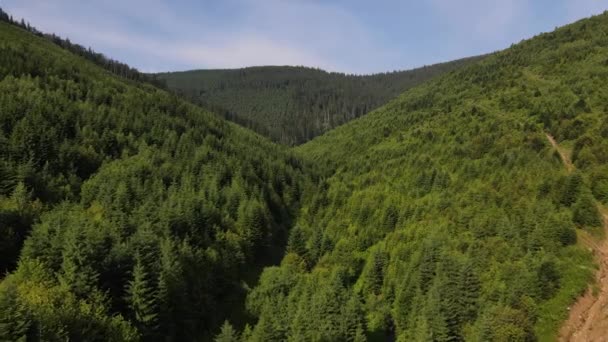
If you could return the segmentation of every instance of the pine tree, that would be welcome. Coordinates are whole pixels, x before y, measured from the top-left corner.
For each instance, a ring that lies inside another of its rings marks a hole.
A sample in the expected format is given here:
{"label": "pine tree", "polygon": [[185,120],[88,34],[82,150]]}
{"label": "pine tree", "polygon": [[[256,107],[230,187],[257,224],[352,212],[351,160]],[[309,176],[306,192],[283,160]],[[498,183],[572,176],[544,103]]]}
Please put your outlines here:
{"label": "pine tree", "polygon": [[565,187],[564,188],[561,199],[561,203],[566,206],[570,206],[575,203],[579,195],[581,186],[583,182],[582,177],[579,173],[575,173],[567,178]]}
{"label": "pine tree", "polygon": [[460,276],[460,270],[456,262],[449,258],[445,258],[439,268],[438,275],[435,281],[434,292],[437,291],[440,299],[440,311],[447,330],[447,339],[450,341],[461,341],[462,338],[460,330],[463,319],[463,309],[461,305],[461,299],[462,293],[459,286]]}
{"label": "pine tree", "polygon": [[370,259],[370,265],[366,277],[366,281],[370,289],[374,294],[379,295],[382,289],[384,277],[384,270],[386,266],[387,261],[385,256],[382,252],[374,251]]}
{"label": "pine tree", "polygon": [[437,286],[433,286],[429,291],[425,305],[424,314],[428,329],[428,333],[431,340],[436,341],[450,341],[450,328],[446,322],[445,313],[442,309],[441,295]]}
{"label": "pine tree", "polygon": [[362,324],[358,324],[356,329],[355,334],[352,340],[348,340],[354,342],[366,342],[367,340],[367,338],[365,333],[365,329],[363,328]]}
{"label": "pine tree", "polygon": [[73,227],[66,235],[66,246],[62,254],[63,261],[61,267],[61,272],[59,276],[60,283],[67,288],[78,297],[85,298],[91,294],[96,288],[99,276],[93,266],[92,259],[90,254],[94,252],[88,244],[86,235],[80,227]]}
{"label": "pine tree", "polygon": [[420,264],[419,269],[420,274],[419,279],[419,286],[423,293],[427,291],[431,284],[432,280],[435,276],[436,272],[437,263],[439,259],[439,254],[437,245],[432,242],[426,245],[425,246],[422,251],[422,255]]}
{"label": "pine tree", "polygon": [[17,290],[14,285],[9,283],[5,287],[1,293],[0,291],[0,341],[13,341],[24,342],[28,340],[28,331],[32,323],[31,322],[25,309],[18,299],[18,295]]}
{"label": "pine tree", "polygon": [[591,194],[585,191],[576,202],[573,207],[573,221],[577,224],[583,226],[596,227],[601,225],[601,218],[595,202]]}
{"label": "pine tree", "polygon": [[461,310],[462,320],[465,322],[471,322],[476,318],[478,307],[478,302],[481,288],[480,281],[471,262],[465,262],[461,268],[458,281],[458,289],[459,295],[458,299]]}
{"label": "pine tree", "polygon": [[554,294],[560,287],[560,276],[556,266],[553,261],[544,261],[540,266],[537,271],[538,284],[539,288],[539,293],[542,299],[546,299],[551,298]]}
{"label": "pine tree", "polygon": [[157,293],[159,316],[159,322],[162,322],[162,330],[158,331],[168,340],[178,341],[184,339],[192,329],[193,324],[190,304],[186,298],[186,287],[184,283],[182,272],[182,268],[178,260],[174,244],[171,240],[167,239],[162,241],[160,251],[160,259],[161,269],[158,278],[158,289]]}
{"label": "pine tree", "polygon": [[233,327],[228,321],[225,321],[222,326],[221,329],[220,333],[215,337],[214,341],[217,342],[238,342],[241,340],[240,339],[237,332]]}
{"label": "pine tree", "polygon": [[398,222],[399,218],[399,214],[396,207],[393,205],[389,205],[386,209],[384,213],[383,222],[383,227],[385,231],[390,231],[394,230]]}
{"label": "pine tree", "polygon": [[240,339],[241,342],[248,342],[252,340],[252,336],[253,332],[251,326],[248,324],[246,324],[242,332]]}
{"label": "pine tree", "polygon": [[361,335],[365,336],[364,333],[365,321],[362,300],[359,294],[355,293],[349,299],[343,309],[342,318],[343,325],[342,330],[347,341],[356,341],[361,338]]}
{"label": "pine tree", "polygon": [[146,267],[142,262],[140,257],[137,257],[132,276],[132,280],[128,282],[127,292],[127,296],[134,320],[138,329],[146,339],[151,338],[155,335],[159,323],[158,318],[158,309],[157,292],[148,272],[147,273]]}
{"label": "pine tree", "polygon": [[255,327],[252,334],[251,341],[254,342],[279,341],[283,339],[277,331],[276,331],[273,326],[269,319],[264,315],[263,315],[258,322]]}
{"label": "pine tree", "polygon": [[307,253],[306,244],[306,240],[301,228],[297,226],[291,230],[288,240],[287,249],[290,252],[298,254],[301,257],[305,257]]}

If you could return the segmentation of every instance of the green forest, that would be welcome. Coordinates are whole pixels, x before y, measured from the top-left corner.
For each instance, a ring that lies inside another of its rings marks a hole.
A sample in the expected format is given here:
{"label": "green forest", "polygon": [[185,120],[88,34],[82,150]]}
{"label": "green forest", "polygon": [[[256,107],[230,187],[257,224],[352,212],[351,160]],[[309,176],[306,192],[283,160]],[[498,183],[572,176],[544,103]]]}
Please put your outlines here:
{"label": "green forest", "polygon": [[0,11],[0,341],[554,341],[572,303],[592,284],[598,264],[581,240],[603,240],[602,219],[608,200],[608,12],[538,35],[494,54],[409,71],[368,76],[343,75],[304,68],[259,68],[162,74],[170,91],[159,80],[66,40],[40,32]]}
{"label": "green forest", "polygon": [[278,259],[303,191],[309,182],[303,163],[288,150],[156,88],[115,76],[103,69],[13,25],[0,23],[0,229],[0,267],[2,274],[10,273],[0,283],[0,340],[83,341],[182,340],[209,338],[227,317],[242,315],[239,305],[246,295],[244,284],[256,275],[256,268]]}
{"label": "green forest", "polygon": [[351,75],[304,67],[278,67],[274,66],[221,70],[201,70],[156,74],[154,78],[182,96],[211,110],[229,120],[251,129],[270,138],[276,142],[288,145],[299,145],[340,125],[366,114],[391,100],[406,90],[432,78],[472,63],[485,57],[479,56],[422,67],[417,69],[369,75]]}

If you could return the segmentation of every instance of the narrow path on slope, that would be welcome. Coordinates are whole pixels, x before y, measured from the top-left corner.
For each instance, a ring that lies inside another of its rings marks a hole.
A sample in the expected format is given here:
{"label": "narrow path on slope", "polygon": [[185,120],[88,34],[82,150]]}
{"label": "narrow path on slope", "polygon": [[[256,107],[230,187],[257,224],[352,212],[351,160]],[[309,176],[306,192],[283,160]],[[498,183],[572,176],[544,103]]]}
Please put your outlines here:
{"label": "narrow path on slope", "polygon": [[[560,330],[558,340],[561,342],[601,342],[608,341],[608,289],[608,239],[598,241],[587,232],[583,231],[578,234],[580,242],[592,251],[599,267],[596,276],[596,283],[588,288],[584,294],[569,308],[569,317],[563,324]],[[575,168],[570,159],[569,153],[560,146],[551,135],[546,134],[547,139],[559,154],[566,169],[569,173],[573,172]],[[608,208],[600,207],[604,222],[603,227],[607,235],[608,233]]]}
{"label": "narrow path on slope", "polygon": [[572,163],[568,152],[561,147],[559,145],[555,140],[550,134],[546,133],[546,137],[553,147],[559,154],[568,172],[570,172],[574,171],[574,167],[573,163]]}
{"label": "narrow path on slope", "polygon": [[[559,341],[586,342],[593,342],[608,341],[608,296],[608,240],[605,239],[599,243],[594,242],[592,237],[586,236],[582,241],[584,245],[588,246],[593,252],[599,266],[596,276],[596,284],[588,288],[584,295],[579,298],[571,307],[569,317],[560,330]],[[608,210],[602,209],[604,221],[604,229],[608,232]]]}

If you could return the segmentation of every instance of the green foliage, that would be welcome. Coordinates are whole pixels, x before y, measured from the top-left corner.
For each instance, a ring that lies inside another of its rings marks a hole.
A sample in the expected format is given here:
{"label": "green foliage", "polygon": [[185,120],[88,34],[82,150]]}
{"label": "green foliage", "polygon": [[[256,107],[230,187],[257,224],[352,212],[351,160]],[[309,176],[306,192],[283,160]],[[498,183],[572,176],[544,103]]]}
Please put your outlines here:
{"label": "green foliage", "polygon": [[0,296],[0,341],[27,341],[28,337],[28,333],[32,334],[30,330],[31,320],[26,309],[19,300],[19,298],[16,287],[12,284],[9,284],[3,288],[3,292]]}
{"label": "green foliage", "polygon": [[130,308],[133,314],[135,324],[145,339],[153,339],[159,324],[158,305],[157,300],[158,294],[153,282],[154,281],[146,267],[144,262],[141,257],[136,257],[136,263],[133,270],[132,280],[128,283],[126,291]]}
{"label": "green foliage", "polygon": [[[0,22],[0,247],[3,270],[11,271],[0,283],[0,337],[13,340],[78,341],[196,340],[289,341],[435,340],[526,341],[555,337],[556,327],[574,297],[586,287],[592,269],[590,253],[577,246],[575,226],[599,226],[598,201],[605,201],[606,141],[604,134],[608,43],[606,35],[608,13],[532,39],[413,88],[385,106],[290,151],[154,87],[120,78],[14,25]],[[369,110],[376,100],[363,99],[343,121],[328,119],[287,143],[302,141]],[[551,133],[562,146],[570,147],[577,171],[570,174],[554,157],[544,134]],[[312,117],[345,106],[338,100],[321,97],[307,105]],[[239,93],[239,107],[247,104],[248,91],[229,85]],[[279,265],[263,268],[287,249]],[[304,90],[325,88],[305,85],[301,98],[310,99]],[[364,79],[351,76],[329,75],[338,79]],[[343,98],[355,98],[361,88]]]}
{"label": "green foliage", "polygon": [[[365,333],[371,338],[405,341],[433,340],[532,341],[539,337],[554,340],[560,319],[565,318],[567,306],[585,289],[590,277],[591,255],[576,244],[576,227],[599,225],[597,201],[603,201],[607,145],[602,137],[608,88],[597,76],[608,76],[607,37],[600,33],[608,29],[607,13],[531,39],[475,63],[412,88],[388,104],[294,149],[304,158],[322,167],[326,179],[304,199],[292,245],[307,251],[307,267],[290,276],[293,265],[287,262],[267,275],[283,275],[281,291],[273,291],[277,278],[264,275],[249,297],[252,302],[273,304],[254,306],[259,325],[280,315],[293,340],[346,340],[352,336],[332,325],[346,315],[335,308],[346,307],[351,297],[360,294]],[[554,154],[545,134],[550,133],[566,151],[572,150],[572,159],[577,170],[571,173]],[[339,287],[330,281],[340,274]]]}
{"label": "green foliage", "polygon": [[576,202],[573,207],[573,221],[577,224],[581,226],[585,226],[594,227],[600,226],[602,223],[601,217],[594,200],[590,193],[584,193]]}
{"label": "green foliage", "polygon": [[217,342],[239,342],[240,340],[238,334],[232,326],[228,321],[225,321],[221,328],[221,329],[220,333],[216,336],[214,341]]}
{"label": "green foliage", "polygon": [[[262,266],[276,259],[287,239],[287,232],[312,173],[290,151],[148,84],[125,80],[138,80],[136,74],[119,77],[66,50],[15,25],[0,21],[0,246],[0,272],[13,271],[1,284],[10,283],[17,291],[0,292],[0,303],[23,309],[31,319],[22,325],[40,330],[42,340],[113,340],[160,339],[171,341],[211,339],[226,318],[243,316],[246,282],[253,283]],[[21,277],[32,264],[44,269],[40,277]],[[11,338],[22,332],[9,330]]]}
{"label": "green foliage", "polygon": [[7,183],[7,189],[12,189],[12,193],[7,197],[0,196],[0,274],[3,274],[15,268],[20,250],[32,224],[36,222],[43,208],[42,204],[38,201],[32,201],[32,195],[23,182]]}
{"label": "green foliage", "polygon": [[92,294],[85,299],[79,299],[63,286],[58,284],[53,275],[44,265],[37,261],[23,261],[16,272],[10,275],[0,283],[0,334],[7,334],[5,327],[7,315],[10,322],[8,332],[9,340],[25,336],[25,340],[55,341],[76,340],[105,341],[139,341],[139,334],[121,315],[111,314],[104,298],[98,294]]}
{"label": "green foliage", "polygon": [[484,56],[480,56],[408,70],[369,75],[351,75],[303,67],[254,67],[230,70],[199,70],[159,74],[155,75],[158,79],[165,81],[169,88],[218,113],[227,119],[240,124],[283,144],[294,145],[303,143],[338,126],[363,115],[383,105],[404,91],[431,79],[479,60]]}

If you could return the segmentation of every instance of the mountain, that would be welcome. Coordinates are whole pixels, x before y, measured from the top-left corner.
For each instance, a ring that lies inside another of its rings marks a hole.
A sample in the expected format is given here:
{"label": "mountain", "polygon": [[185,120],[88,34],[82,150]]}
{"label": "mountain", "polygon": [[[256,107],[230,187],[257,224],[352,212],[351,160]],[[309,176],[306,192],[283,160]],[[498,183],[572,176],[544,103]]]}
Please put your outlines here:
{"label": "mountain", "polygon": [[[572,303],[591,283],[597,267],[606,272],[606,256],[593,254],[608,225],[608,16],[607,12],[522,42],[503,51],[472,61],[411,88],[384,105],[295,148],[287,148],[151,84],[155,80],[100,63],[95,52],[84,53],[0,14],[0,310],[0,340],[17,341],[157,341],[554,341]],[[592,286],[604,299],[608,294],[607,286]]]}
{"label": "mountain", "polygon": [[228,119],[258,132],[277,142],[289,145],[298,145],[351,120],[361,116],[386,103],[404,91],[437,76],[451,71],[479,60],[485,56],[479,56],[410,70],[362,76],[328,72],[314,68],[281,66],[256,67],[227,70],[202,70],[157,74],[155,77],[166,82],[167,87],[218,113]]}
{"label": "mountain", "polygon": [[529,39],[475,63],[412,88],[383,107],[296,148],[298,154],[320,168],[326,177],[317,190],[306,194],[295,226],[290,233],[287,252],[280,266],[265,268],[259,285],[248,295],[247,306],[258,318],[256,325],[244,333],[253,340],[330,341],[396,340],[401,341],[553,341],[573,299],[584,291],[593,274],[592,241],[603,235],[601,212],[608,201],[608,12]]}
{"label": "mountain", "polygon": [[246,317],[243,310],[245,289],[256,280],[260,269],[280,256],[287,232],[309,180],[305,165],[285,148],[157,88],[111,72],[59,45],[3,20],[0,26],[0,271],[4,277],[0,284],[0,340],[66,341],[209,340],[226,318]]}

